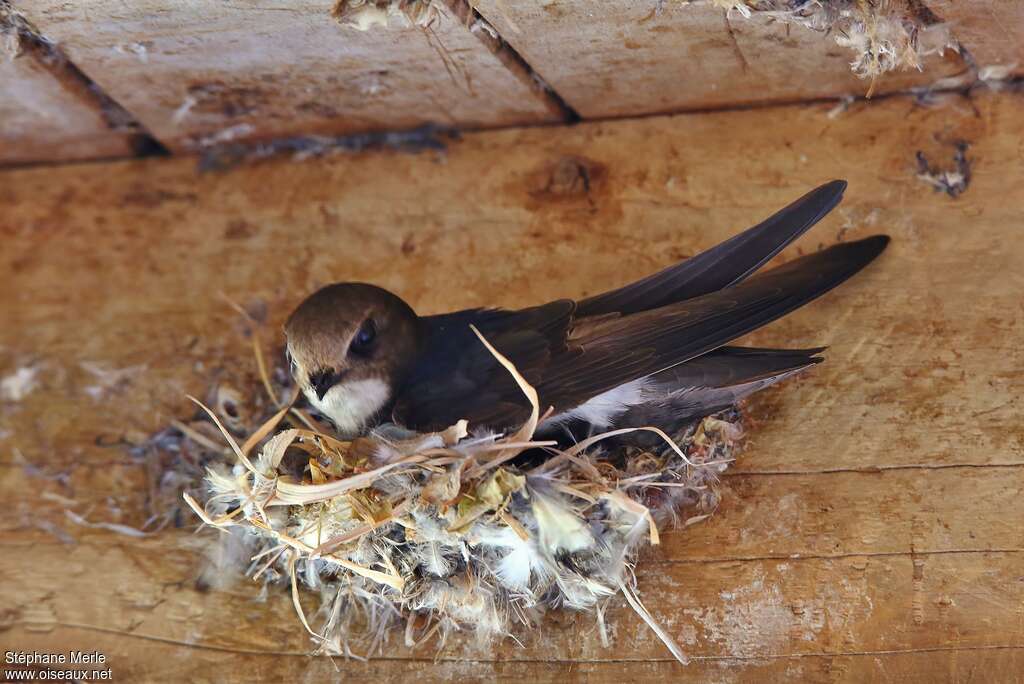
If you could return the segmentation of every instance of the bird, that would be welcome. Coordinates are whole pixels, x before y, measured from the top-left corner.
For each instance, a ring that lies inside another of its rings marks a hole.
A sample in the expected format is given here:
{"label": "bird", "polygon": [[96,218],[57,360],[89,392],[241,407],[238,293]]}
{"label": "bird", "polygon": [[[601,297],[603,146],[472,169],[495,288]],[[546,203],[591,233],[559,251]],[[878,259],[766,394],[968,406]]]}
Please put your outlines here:
{"label": "bird", "polygon": [[302,301],[285,322],[286,352],[294,379],[311,406],[330,421],[341,436],[357,437],[385,424],[416,433],[440,431],[464,419],[474,428],[500,433],[518,428],[530,416],[531,405],[513,378],[477,336],[476,331],[510,362],[537,391],[544,416],[536,434],[567,434],[574,439],[596,431],[648,425],[667,427],[721,412],[747,396],[821,362],[824,348],[776,349],[729,346],[732,341],[816,299],[867,266],[886,248],[890,238],[884,234],[834,245],[758,273],[765,263],[823,218],[839,203],[848,184],[840,179],[817,187],[764,221],[707,250],[631,284],[579,300],[560,299],[518,310],[482,307],[420,317],[400,296],[370,283],[342,282],[324,286]]}

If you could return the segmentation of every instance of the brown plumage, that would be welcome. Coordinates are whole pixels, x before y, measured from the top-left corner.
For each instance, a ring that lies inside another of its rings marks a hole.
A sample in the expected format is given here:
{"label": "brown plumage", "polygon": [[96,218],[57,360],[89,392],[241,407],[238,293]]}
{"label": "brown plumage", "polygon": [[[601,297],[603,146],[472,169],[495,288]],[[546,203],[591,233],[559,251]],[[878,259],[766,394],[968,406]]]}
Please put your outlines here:
{"label": "brown plumage", "polygon": [[370,284],[346,283],[327,286],[305,300],[287,321],[286,331],[294,375],[310,402],[346,433],[355,433],[387,420],[415,430],[441,429],[464,417],[474,426],[502,430],[518,425],[529,411],[521,391],[470,330],[472,324],[537,388],[542,407],[553,406],[554,414],[545,427],[581,425],[583,429],[701,416],[726,407],[744,396],[819,361],[818,350],[766,350],[722,346],[816,298],[863,268],[884,249],[889,239],[883,235],[837,245],[751,277],[758,268],[832,209],[840,200],[846,183],[838,180],[815,189],[764,222],[703,253],[625,287],[577,302],[565,299],[521,310],[475,309],[419,318],[399,297]]}

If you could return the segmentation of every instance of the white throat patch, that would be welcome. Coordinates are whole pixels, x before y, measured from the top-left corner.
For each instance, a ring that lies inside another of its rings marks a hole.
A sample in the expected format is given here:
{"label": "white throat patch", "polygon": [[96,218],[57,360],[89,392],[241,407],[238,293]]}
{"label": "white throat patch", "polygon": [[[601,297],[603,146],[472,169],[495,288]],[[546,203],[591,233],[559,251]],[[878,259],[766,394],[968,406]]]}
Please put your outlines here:
{"label": "white throat patch", "polygon": [[384,408],[390,398],[389,386],[381,379],[372,378],[339,383],[329,389],[321,401],[314,392],[307,392],[306,396],[315,408],[333,421],[341,434],[348,436],[354,436],[362,432],[371,418]]}

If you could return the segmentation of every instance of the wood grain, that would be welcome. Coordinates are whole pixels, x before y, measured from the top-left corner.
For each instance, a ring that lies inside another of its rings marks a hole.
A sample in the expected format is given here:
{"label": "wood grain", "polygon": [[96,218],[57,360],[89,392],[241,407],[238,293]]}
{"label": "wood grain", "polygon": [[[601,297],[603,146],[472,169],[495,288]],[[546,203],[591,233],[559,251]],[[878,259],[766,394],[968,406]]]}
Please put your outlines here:
{"label": "wood grain", "polygon": [[89,3],[88,7],[51,0],[23,3],[22,9],[44,34],[60,42],[76,64],[101,87],[136,116],[162,142],[177,152],[228,141],[408,128],[430,123],[446,126],[501,126],[559,120],[532,88],[506,68],[470,31],[448,15],[429,31],[399,25],[364,32],[341,26],[330,16],[331,0],[183,4],[161,0],[127,4],[113,0]]}
{"label": "wood grain", "polygon": [[927,4],[941,19],[949,24],[960,42],[967,48],[978,67],[1001,66],[1009,68],[1010,73],[1024,73],[1024,3],[999,1],[963,3],[952,0],[928,0]]}
{"label": "wood grain", "polygon": [[20,634],[23,643],[43,648],[57,640],[71,647],[97,649],[111,655],[115,676],[127,681],[251,682],[364,680],[378,682],[431,682],[468,681],[598,682],[612,684],[639,677],[652,681],[706,681],[751,682],[799,680],[808,682],[863,681],[894,681],[929,684],[938,680],[962,682],[1020,681],[1015,675],[1024,667],[1024,648],[966,648],[772,658],[694,658],[685,669],[673,661],[624,659],[601,661],[556,660],[468,660],[421,658],[371,659],[368,663],[310,658],[299,652],[262,649],[255,651],[177,643],[78,626],[61,626],[47,632]]}
{"label": "wood grain", "polygon": [[[473,0],[472,4],[584,118],[598,118],[838,97],[867,94],[869,82],[858,78],[850,71],[851,52],[836,45],[833,37],[798,26],[789,26],[759,14],[747,19],[705,2],[680,2],[654,3],[595,3],[584,0]],[[876,94],[922,86],[965,69],[961,60],[949,51],[945,57],[934,56],[925,60],[923,72],[909,71],[887,73],[876,84]]]}
{"label": "wood grain", "polygon": [[[0,380],[25,367],[37,368],[33,390],[0,404],[0,492],[10,503],[0,531],[0,610],[5,642],[20,648],[89,646],[110,652],[115,670],[131,681],[244,677],[271,680],[361,675],[394,681],[413,672],[427,677],[623,680],[626,676],[747,681],[786,677],[818,681],[1018,680],[1024,648],[1021,509],[1024,438],[1018,417],[1024,381],[1020,215],[1024,128],[1018,97],[1003,93],[926,109],[897,96],[830,117],[827,104],[470,134],[442,154],[369,153],[308,162],[272,161],[219,174],[198,174],[191,159],[153,160],[0,173],[2,257],[0,315]],[[142,524],[145,479],[137,462],[112,441],[147,433],[192,412],[184,393],[205,393],[213,378],[258,392],[248,339],[236,315],[217,294],[266,306],[265,348],[280,344],[278,326],[290,307],[316,285],[338,279],[370,279],[401,293],[423,312],[487,303],[522,305],[558,296],[577,296],[628,281],[713,243],[759,220],[808,188],[837,175],[851,180],[844,205],[779,260],[837,241],[885,231],[895,239],[883,259],[841,289],[747,339],[754,344],[830,345],[825,365],[752,401],[749,445],[725,483],[724,505],[707,523],[665,533],[662,547],[646,552],[638,572],[643,600],[696,660],[687,669],[677,665],[621,602],[613,605],[614,644],[603,650],[588,618],[550,614],[542,632],[484,649],[457,637],[442,652],[405,650],[396,635],[386,660],[364,664],[311,659],[285,594],[255,604],[250,586],[200,593],[193,589],[198,539],[184,530],[138,540],[73,525],[62,514],[66,506],[92,520]],[[956,200],[917,179],[917,153],[946,168],[959,140],[967,141],[973,181]]]}
{"label": "wood grain", "polygon": [[94,103],[60,80],[30,52],[9,59],[0,53],[0,162],[0,166],[38,162],[63,162],[97,158],[130,156],[131,149],[127,136],[111,129]]}
{"label": "wood grain", "polygon": [[[907,654],[928,650],[1016,650],[1024,646],[1013,634],[1000,634],[999,626],[1012,626],[1019,617],[1024,590],[1020,582],[1002,583],[1020,569],[1020,553],[958,553],[929,557],[725,561],[698,565],[645,563],[638,574],[644,600],[692,657],[718,662],[741,671],[748,660],[790,660],[871,654],[884,659],[886,653]],[[28,648],[45,641],[52,632],[104,632],[137,642],[150,641],[229,653],[301,655],[310,647],[304,632],[296,630],[290,600],[282,593],[272,593],[266,604],[253,601],[255,589],[243,581],[230,589],[199,594],[182,582],[193,559],[184,543],[108,539],[62,549],[62,562],[39,565],[31,574],[19,572],[20,562],[9,552],[0,562],[9,596],[6,624]],[[602,648],[592,616],[564,613],[549,616],[542,628],[522,633],[522,648],[509,640],[493,646],[479,646],[470,638],[455,639],[437,655],[443,660],[484,666],[492,661],[524,662],[547,660],[584,663],[667,662],[663,646],[639,618],[624,606],[612,605],[607,617],[613,622],[611,651]],[[434,654],[411,652],[396,636],[384,655],[396,661],[424,660]],[[106,589],[102,601],[81,600],[96,590],[97,568],[101,568]],[[123,657],[122,666],[140,668],[133,658]],[[88,643],[92,636],[80,633],[73,641]]]}

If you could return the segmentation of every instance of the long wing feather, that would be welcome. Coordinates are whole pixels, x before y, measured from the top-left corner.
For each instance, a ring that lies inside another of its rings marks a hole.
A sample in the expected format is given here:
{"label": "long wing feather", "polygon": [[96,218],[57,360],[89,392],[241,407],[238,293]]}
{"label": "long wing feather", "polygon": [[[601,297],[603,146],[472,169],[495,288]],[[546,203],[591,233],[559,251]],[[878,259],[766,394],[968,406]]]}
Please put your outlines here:
{"label": "long wing feather", "polygon": [[[818,355],[824,348],[797,350],[722,347],[649,378],[644,386],[644,402],[626,407],[612,417],[616,428],[658,426],[672,432],[698,419],[734,405],[747,396],[785,379],[822,361]],[[566,433],[577,441],[606,426],[592,424],[587,413],[571,411],[554,417],[541,426],[541,437],[557,438]],[[661,439],[650,433],[633,433],[618,443],[657,448]]]}
{"label": "long wing feather", "polygon": [[627,286],[582,300],[578,306],[577,315],[582,317],[615,313],[628,314],[661,307],[679,301],[710,293],[737,283],[748,277],[785,247],[819,221],[839,203],[847,185],[846,181],[836,180],[818,187],[759,224],[695,256]]}
{"label": "long wing feather", "polygon": [[578,350],[573,358],[560,358],[538,387],[543,401],[560,408],[568,401],[606,391],[626,380],[662,372],[719,347],[780,317],[829,291],[871,262],[889,243],[887,236],[876,236],[859,241],[836,245],[820,252],[802,257],[724,290],[631,316],[598,319],[590,323],[581,320],[570,336],[570,352]]}

